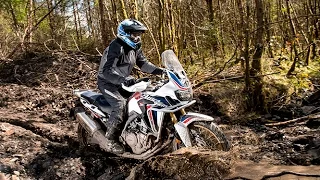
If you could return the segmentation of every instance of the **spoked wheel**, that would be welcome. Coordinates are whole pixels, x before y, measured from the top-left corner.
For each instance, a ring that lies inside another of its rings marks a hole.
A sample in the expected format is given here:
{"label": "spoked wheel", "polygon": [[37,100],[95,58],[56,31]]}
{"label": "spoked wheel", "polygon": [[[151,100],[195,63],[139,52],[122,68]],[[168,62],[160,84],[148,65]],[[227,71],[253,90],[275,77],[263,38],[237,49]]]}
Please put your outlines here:
{"label": "spoked wheel", "polygon": [[[214,123],[210,122],[194,122],[188,126],[190,134],[192,146],[196,147],[200,147],[207,148],[213,150],[219,150],[226,151],[230,150],[230,144],[226,137],[219,127]],[[175,138],[173,142],[173,150],[176,150],[186,146],[177,138]]]}

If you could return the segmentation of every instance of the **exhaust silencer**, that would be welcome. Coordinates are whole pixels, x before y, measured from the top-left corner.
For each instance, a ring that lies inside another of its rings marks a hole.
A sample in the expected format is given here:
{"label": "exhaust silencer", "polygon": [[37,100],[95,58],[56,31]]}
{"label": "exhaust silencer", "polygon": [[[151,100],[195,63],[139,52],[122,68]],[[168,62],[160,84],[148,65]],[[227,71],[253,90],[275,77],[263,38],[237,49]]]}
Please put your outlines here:
{"label": "exhaust silencer", "polygon": [[76,114],[76,118],[79,122],[82,127],[89,133],[90,137],[94,139],[101,148],[107,151],[110,151],[110,147],[107,146],[107,138],[105,137],[105,133],[101,128],[100,124],[86,115],[85,112],[77,112]]}
{"label": "exhaust silencer", "polygon": [[99,123],[92,119],[88,117],[85,113],[86,112],[80,112],[76,113],[76,118],[85,129],[90,135],[91,136],[97,131],[101,129],[101,127]]}

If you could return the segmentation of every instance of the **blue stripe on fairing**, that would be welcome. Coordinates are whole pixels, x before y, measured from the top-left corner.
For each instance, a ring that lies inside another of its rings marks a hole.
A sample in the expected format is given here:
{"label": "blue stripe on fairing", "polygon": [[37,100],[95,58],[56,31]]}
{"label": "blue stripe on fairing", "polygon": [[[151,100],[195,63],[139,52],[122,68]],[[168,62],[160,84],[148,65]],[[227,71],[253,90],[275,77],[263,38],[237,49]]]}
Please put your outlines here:
{"label": "blue stripe on fairing", "polygon": [[168,101],[163,97],[155,96],[154,98],[160,101],[164,104],[166,105],[170,105]]}
{"label": "blue stripe on fairing", "polygon": [[154,119],[157,121],[157,112],[156,111],[152,111]]}
{"label": "blue stripe on fairing", "polygon": [[169,73],[171,77],[176,83],[182,87],[186,87],[183,85],[182,84],[175,74],[174,74],[171,72],[169,72]]}
{"label": "blue stripe on fairing", "polygon": [[180,122],[182,122],[188,118],[192,116],[188,115],[190,116],[187,115],[183,116],[180,120]]}

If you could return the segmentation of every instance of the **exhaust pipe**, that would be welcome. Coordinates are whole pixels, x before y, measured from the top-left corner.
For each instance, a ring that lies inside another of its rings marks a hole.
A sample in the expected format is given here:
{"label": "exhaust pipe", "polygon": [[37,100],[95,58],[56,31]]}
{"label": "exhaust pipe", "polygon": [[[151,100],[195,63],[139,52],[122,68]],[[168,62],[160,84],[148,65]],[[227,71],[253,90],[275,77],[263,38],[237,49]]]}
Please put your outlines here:
{"label": "exhaust pipe", "polygon": [[79,122],[82,127],[89,133],[90,137],[97,141],[100,147],[105,150],[107,151],[111,151],[108,149],[110,149],[107,145],[108,140],[105,136],[105,133],[101,128],[100,124],[86,115],[85,112],[81,111],[83,112],[76,112],[76,118]]}
{"label": "exhaust pipe", "polygon": [[76,114],[76,118],[84,128],[90,135],[91,136],[97,131],[101,129],[101,127],[99,123],[92,119],[88,117],[85,113],[86,112],[77,112]]}

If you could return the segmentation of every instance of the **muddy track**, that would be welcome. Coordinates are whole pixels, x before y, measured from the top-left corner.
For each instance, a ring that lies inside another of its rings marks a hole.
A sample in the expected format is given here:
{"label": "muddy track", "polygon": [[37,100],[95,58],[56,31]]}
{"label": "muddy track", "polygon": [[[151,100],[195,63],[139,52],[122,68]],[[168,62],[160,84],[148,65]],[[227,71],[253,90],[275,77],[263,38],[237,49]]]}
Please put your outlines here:
{"label": "muddy track", "polygon": [[[71,90],[78,88],[83,89],[96,89],[95,71],[98,67],[98,59],[94,57],[94,59],[72,53],[68,54],[64,52],[53,52],[48,55],[36,53],[28,59],[23,57],[12,60],[0,62],[0,88],[0,178],[6,176],[7,179],[90,179],[123,179],[131,174],[132,179],[219,179],[222,177],[214,177],[216,172],[226,175],[233,170],[238,170],[231,165],[244,160],[249,161],[249,165],[241,165],[251,167],[261,167],[260,171],[264,173],[265,167],[255,163],[263,162],[271,166],[280,165],[320,165],[320,121],[313,121],[286,127],[264,127],[264,120],[274,119],[278,121],[283,112],[252,121],[248,124],[234,125],[226,115],[219,111],[219,105],[214,103],[215,99],[210,95],[196,95],[197,101],[192,111],[204,113],[208,115],[221,117],[220,125],[224,122],[223,129],[233,146],[229,153],[202,152],[189,150],[174,154],[156,156],[146,161],[141,161],[119,158],[104,152],[94,145],[80,150],[77,138],[77,122],[69,117],[70,110],[74,104],[75,100]],[[259,179],[251,176],[246,179]],[[246,174],[250,174],[251,169],[249,168]]]}
{"label": "muddy track", "polygon": [[78,142],[71,137],[67,135],[63,136],[59,136],[51,134],[51,133],[49,130],[45,129],[43,129],[40,127],[35,126],[33,123],[38,121],[29,120],[23,121],[22,121],[18,119],[10,119],[0,118],[0,122],[8,123],[17,126],[19,126],[34,133],[35,134],[47,139],[50,141],[59,143],[68,142],[72,143],[73,144],[78,145]]}

